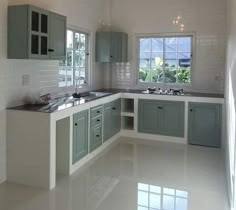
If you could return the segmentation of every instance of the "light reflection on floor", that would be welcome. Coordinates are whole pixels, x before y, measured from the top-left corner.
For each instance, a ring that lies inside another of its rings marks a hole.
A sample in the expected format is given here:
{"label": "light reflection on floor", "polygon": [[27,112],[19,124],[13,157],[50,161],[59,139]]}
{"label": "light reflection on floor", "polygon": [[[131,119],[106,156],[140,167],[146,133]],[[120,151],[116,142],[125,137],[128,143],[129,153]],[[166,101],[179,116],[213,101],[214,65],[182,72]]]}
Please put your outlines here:
{"label": "light reflection on floor", "polygon": [[130,139],[122,139],[120,142],[102,153],[95,159],[87,164],[81,169],[69,177],[62,177],[58,176],[57,185],[54,190],[49,191],[7,183],[0,185],[0,210],[228,210],[227,191],[225,177],[226,177],[221,152],[219,149],[184,145],[152,142],[146,140]]}

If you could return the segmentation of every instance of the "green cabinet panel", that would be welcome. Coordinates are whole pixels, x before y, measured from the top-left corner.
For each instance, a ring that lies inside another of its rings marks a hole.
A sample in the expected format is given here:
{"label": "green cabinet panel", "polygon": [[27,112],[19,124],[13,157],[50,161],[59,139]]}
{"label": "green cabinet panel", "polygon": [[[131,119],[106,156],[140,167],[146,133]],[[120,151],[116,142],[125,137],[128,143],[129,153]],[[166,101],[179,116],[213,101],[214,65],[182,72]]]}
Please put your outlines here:
{"label": "green cabinet panel", "polygon": [[86,110],[87,111],[83,111],[76,114],[74,114],[73,119],[73,164],[75,163],[88,154],[88,111]]}
{"label": "green cabinet panel", "polygon": [[222,109],[222,105],[218,104],[202,103],[198,103],[191,102],[189,105],[188,129],[188,142],[191,144],[207,146],[214,147],[220,147],[221,145],[221,139]]}
{"label": "green cabinet panel", "polygon": [[97,148],[102,145],[102,126],[100,125],[98,126],[96,126],[91,128],[90,145],[90,152],[91,152]]}
{"label": "green cabinet panel", "polygon": [[50,13],[50,48],[48,48],[52,51],[50,54],[50,59],[55,59],[60,60],[65,58],[66,54],[66,27],[67,29],[66,17],[55,13]]}
{"label": "green cabinet panel", "polygon": [[160,131],[160,134],[163,135],[169,136],[184,137],[184,109],[185,111],[184,105],[185,107],[184,102],[166,101],[161,101],[160,104],[160,109],[161,113],[160,116],[162,120],[161,124],[162,124]]}
{"label": "green cabinet panel", "polygon": [[158,106],[158,101],[154,100],[139,100],[138,109],[138,131],[142,133],[146,133],[155,134],[159,133],[161,129],[161,124],[159,114],[160,114],[158,109],[159,105]]}
{"label": "green cabinet panel", "polygon": [[95,106],[97,107],[92,107],[90,110],[90,152],[91,152],[97,148],[101,145],[102,145],[102,134],[103,122],[102,124],[103,118],[103,106]]}
{"label": "green cabinet panel", "polygon": [[104,123],[103,128],[104,142],[106,141],[119,132],[121,128],[121,100],[119,99],[112,102],[110,102],[104,105]]}
{"label": "green cabinet panel", "polygon": [[128,36],[126,33],[120,32],[96,32],[96,62],[102,62],[106,63],[111,62],[127,62],[127,58],[128,52],[127,54],[128,46]]}
{"label": "green cabinet panel", "polygon": [[140,101],[139,99],[138,112],[138,131],[142,133],[156,134],[170,136],[180,137],[184,137],[184,102],[169,101],[149,100],[145,100],[141,99]]}
{"label": "green cabinet panel", "polygon": [[8,9],[8,58],[15,59],[60,59],[65,57],[66,35],[66,17],[29,5],[18,5],[14,6],[9,6]]}

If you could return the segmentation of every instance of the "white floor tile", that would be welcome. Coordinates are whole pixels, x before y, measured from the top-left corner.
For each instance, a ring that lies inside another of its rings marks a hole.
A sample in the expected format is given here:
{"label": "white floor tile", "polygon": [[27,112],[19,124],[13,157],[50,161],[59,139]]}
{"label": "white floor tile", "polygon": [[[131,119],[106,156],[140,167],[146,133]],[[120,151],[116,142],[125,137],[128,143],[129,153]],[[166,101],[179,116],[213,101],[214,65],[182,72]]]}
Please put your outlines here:
{"label": "white floor tile", "polygon": [[227,193],[225,175],[222,159],[221,151],[218,149],[193,146],[151,142],[150,141],[125,139],[95,160],[81,169],[70,177],[58,177],[57,186],[53,191],[48,191],[7,183],[0,185],[0,209],[3,210],[228,210]]}

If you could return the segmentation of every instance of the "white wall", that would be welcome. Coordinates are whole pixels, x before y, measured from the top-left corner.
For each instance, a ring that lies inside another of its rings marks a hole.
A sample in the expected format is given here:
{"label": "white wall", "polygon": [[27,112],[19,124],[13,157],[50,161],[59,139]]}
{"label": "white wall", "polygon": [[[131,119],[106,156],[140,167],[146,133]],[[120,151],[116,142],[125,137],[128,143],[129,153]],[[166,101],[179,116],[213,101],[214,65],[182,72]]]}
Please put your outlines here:
{"label": "white wall", "polygon": [[[192,87],[189,90],[205,92],[210,92],[223,93],[223,83],[225,67],[225,42],[226,2],[223,0],[170,0],[111,0],[111,22],[114,30],[120,30],[129,33],[129,64],[118,64],[114,65],[112,70],[113,78],[112,82],[114,87],[127,87],[134,88],[135,87],[136,53],[135,49],[136,45],[135,35],[141,33],[156,33],[179,32],[179,30],[173,24],[173,19],[179,15],[183,18],[186,32],[196,32],[196,63],[193,75]],[[220,81],[215,77],[220,77]]]}
{"label": "white wall", "polygon": [[[23,103],[26,96],[36,95],[49,91],[55,94],[58,93],[57,83],[58,71],[58,61],[48,61],[26,60],[7,60],[7,12],[8,0],[0,0],[0,183],[6,179],[6,127],[5,108],[11,106],[19,105]],[[90,32],[92,37],[91,40],[94,41],[94,33],[99,25],[100,24],[100,20],[106,18],[107,12],[103,2],[105,0],[53,0],[27,0],[10,0],[9,3],[12,4],[28,3],[68,16],[68,24],[75,26]],[[91,74],[92,86],[89,88],[100,88],[103,84],[103,71],[100,65],[94,63],[94,52],[92,55],[92,76]],[[27,86],[22,86],[22,75],[26,74],[30,75],[30,84]],[[65,92],[69,90],[64,89],[61,91]],[[91,44],[94,45],[93,41]]]}
{"label": "white wall", "polygon": [[[231,201],[235,203],[236,199],[235,193],[232,193],[236,191],[235,174],[235,147],[236,125],[236,12],[235,14],[236,8],[236,0],[228,0],[228,7],[227,36],[227,46],[226,69],[225,91],[226,105],[226,125],[227,129],[226,136],[227,140],[226,149],[226,163],[228,175],[228,181],[231,199]],[[235,207],[231,209],[236,209]]]}

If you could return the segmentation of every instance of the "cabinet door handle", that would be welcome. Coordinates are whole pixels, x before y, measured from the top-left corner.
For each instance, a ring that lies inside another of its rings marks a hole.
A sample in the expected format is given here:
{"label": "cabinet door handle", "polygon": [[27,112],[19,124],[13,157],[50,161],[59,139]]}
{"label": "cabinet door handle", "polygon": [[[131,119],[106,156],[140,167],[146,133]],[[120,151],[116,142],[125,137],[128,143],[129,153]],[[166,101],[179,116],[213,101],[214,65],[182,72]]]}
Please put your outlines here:
{"label": "cabinet door handle", "polygon": [[79,124],[76,123],[73,125],[77,126]]}
{"label": "cabinet door handle", "polygon": [[100,122],[100,119],[97,119],[97,122]]}
{"label": "cabinet door handle", "polygon": [[193,112],[193,109],[190,109],[190,112]]}
{"label": "cabinet door handle", "polygon": [[54,52],[54,49],[48,49],[48,52]]}
{"label": "cabinet door handle", "polygon": [[100,137],[100,135],[96,135],[96,137]]}
{"label": "cabinet door handle", "polygon": [[97,113],[100,113],[100,111],[97,111]]}
{"label": "cabinet door handle", "polygon": [[114,107],[111,109],[116,110],[116,108]]}

